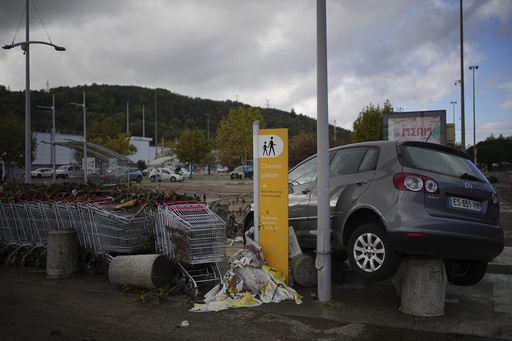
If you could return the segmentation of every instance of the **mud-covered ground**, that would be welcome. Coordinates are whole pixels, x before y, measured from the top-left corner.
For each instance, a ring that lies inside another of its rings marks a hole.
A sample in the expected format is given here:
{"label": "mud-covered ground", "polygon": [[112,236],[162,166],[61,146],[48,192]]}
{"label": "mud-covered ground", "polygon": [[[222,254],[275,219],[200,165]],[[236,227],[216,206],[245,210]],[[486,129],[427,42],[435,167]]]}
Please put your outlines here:
{"label": "mud-covered ground", "polygon": [[[92,275],[82,272],[70,278],[46,279],[44,269],[11,267],[0,263],[0,340],[194,340],[206,338],[213,340],[263,339],[267,338],[286,339],[325,339],[368,340],[372,339],[457,340],[461,338],[470,340],[498,338],[510,339],[509,314],[493,309],[493,283],[485,281],[473,287],[463,288],[449,286],[449,294],[458,298],[456,303],[446,305],[447,314],[434,320],[409,316],[398,311],[400,300],[389,282],[375,283],[360,282],[353,288],[349,276],[346,285],[334,287],[332,310],[304,295],[302,307],[290,302],[262,306],[255,309],[237,309],[216,313],[190,313],[190,301],[181,294],[161,304],[155,303],[141,304],[135,292],[124,292],[110,284],[106,275]],[[179,183],[153,183],[146,179],[140,184],[132,184],[148,190],[167,191],[201,197],[205,194],[208,203],[225,205],[241,219],[243,208],[253,201],[253,181],[230,180],[229,174],[194,174],[192,178]],[[505,246],[512,246],[512,173],[492,172],[487,175],[497,177],[493,185],[501,198],[501,223],[505,231]],[[325,331],[352,330],[349,334],[330,334]],[[453,328],[464,323],[468,320],[471,327]],[[181,327],[181,321],[189,321],[190,327]],[[475,327],[481,319],[484,326]],[[426,327],[422,324],[433,324],[437,327]],[[302,295],[309,291],[302,289]],[[479,312],[475,319],[473,312]]]}

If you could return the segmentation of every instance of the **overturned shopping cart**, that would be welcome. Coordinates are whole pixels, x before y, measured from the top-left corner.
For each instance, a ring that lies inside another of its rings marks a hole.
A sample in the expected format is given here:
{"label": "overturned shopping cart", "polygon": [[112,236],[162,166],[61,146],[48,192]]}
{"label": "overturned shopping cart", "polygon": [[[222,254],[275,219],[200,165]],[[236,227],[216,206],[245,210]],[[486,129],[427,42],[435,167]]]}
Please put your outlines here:
{"label": "overturned shopping cart", "polygon": [[218,282],[222,279],[218,263],[225,260],[225,222],[209,208],[205,202],[189,201],[167,201],[158,205],[158,210],[155,222],[155,243],[156,251],[169,257],[175,262],[185,285],[185,292],[189,294],[194,298],[198,293],[198,285],[210,282]]}

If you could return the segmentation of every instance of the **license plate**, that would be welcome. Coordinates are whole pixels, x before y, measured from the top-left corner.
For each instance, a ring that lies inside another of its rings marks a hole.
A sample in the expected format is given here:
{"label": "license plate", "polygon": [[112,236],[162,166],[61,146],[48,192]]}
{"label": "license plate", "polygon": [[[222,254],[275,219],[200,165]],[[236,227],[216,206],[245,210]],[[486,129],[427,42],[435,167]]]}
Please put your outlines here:
{"label": "license plate", "polygon": [[482,211],[482,207],[480,202],[478,201],[460,198],[456,197],[451,197],[451,195],[448,199],[449,206],[451,207],[481,212]]}

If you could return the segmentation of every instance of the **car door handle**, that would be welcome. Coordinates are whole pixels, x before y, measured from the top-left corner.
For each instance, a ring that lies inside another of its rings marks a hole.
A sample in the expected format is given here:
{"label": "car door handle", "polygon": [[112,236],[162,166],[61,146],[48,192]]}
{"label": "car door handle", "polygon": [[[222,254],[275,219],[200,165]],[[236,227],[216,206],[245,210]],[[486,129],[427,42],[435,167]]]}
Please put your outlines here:
{"label": "car door handle", "polygon": [[369,182],[368,181],[368,180],[365,179],[361,179],[359,180],[355,183],[359,186],[361,186]]}
{"label": "car door handle", "polygon": [[307,194],[312,191],[311,190],[310,188],[309,188],[307,188],[303,190],[302,192],[303,194]]}

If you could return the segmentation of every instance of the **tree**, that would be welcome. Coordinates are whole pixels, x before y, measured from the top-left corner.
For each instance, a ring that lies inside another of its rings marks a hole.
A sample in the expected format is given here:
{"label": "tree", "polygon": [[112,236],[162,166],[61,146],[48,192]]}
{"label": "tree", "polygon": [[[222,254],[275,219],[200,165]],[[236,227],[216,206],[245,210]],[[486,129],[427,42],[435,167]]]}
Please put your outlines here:
{"label": "tree", "polygon": [[132,155],[136,153],[137,149],[134,145],[130,144],[130,133],[128,132],[123,133],[120,125],[112,118],[109,117],[101,121],[95,120],[93,123],[92,127],[87,130],[87,140],[90,142],[95,143],[112,150],[120,154],[127,155]]}
{"label": "tree", "polygon": [[[25,126],[23,121],[19,119],[11,112],[9,112],[6,117],[2,119],[2,124],[0,124],[0,158],[4,163],[7,169],[7,177],[9,174],[9,170],[14,167],[25,168]],[[35,152],[37,148],[37,140],[31,133],[31,160],[34,160],[36,155]]]}
{"label": "tree", "polygon": [[247,157],[252,158],[253,148],[253,121],[260,120],[260,128],[264,128],[263,117],[258,109],[255,110],[250,107],[246,109],[239,107],[238,110],[231,109],[227,117],[224,117],[220,123],[216,133],[216,145],[219,155],[219,160],[221,164],[230,167],[235,167],[246,163]]}
{"label": "tree", "polygon": [[179,160],[192,164],[204,164],[205,160],[211,152],[211,146],[209,142],[205,137],[203,132],[198,129],[193,130],[187,129],[185,131],[178,140],[176,147],[176,154]]}
{"label": "tree", "polygon": [[[479,163],[486,164],[488,169],[492,169],[493,164],[497,164],[500,169],[502,165],[506,162],[512,162],[512,153],[510,152],[512,149],[512,136],[506,137],[506,138],[501,135],[497,138],[492,135],[485,140],[477,143],[477,162]],[[473,146],[468,148],[467,152],[471,157],[472,160],[474,154],[473,150]]]}
{"label": "tree", "polygon": [[353,124],[353,131],[351,136],[352,142],[378,141],[383,139],[383,113],[390,113],[395,112],[389,100],[387,100],[382,108],[378,104],[376,108],[372,103],[360,112],[356,120]]}
{"label": "tree", "polygon": [[131,144],[130,143],[130,133],[128,132],[118,134],[116,137],[108,137],[104,143],[102,140],[102,146],[103,146],[120,154],[125,155],[134,155],[137,151],[137,147]]}
{"label": "tree", "polygon": [[288,149],[289,153],[289,167],[290,169],[306,158],[317,153],[317,140],[316,136],[310,135],[302,131],[297,135],[289,139],[289,145]]}

